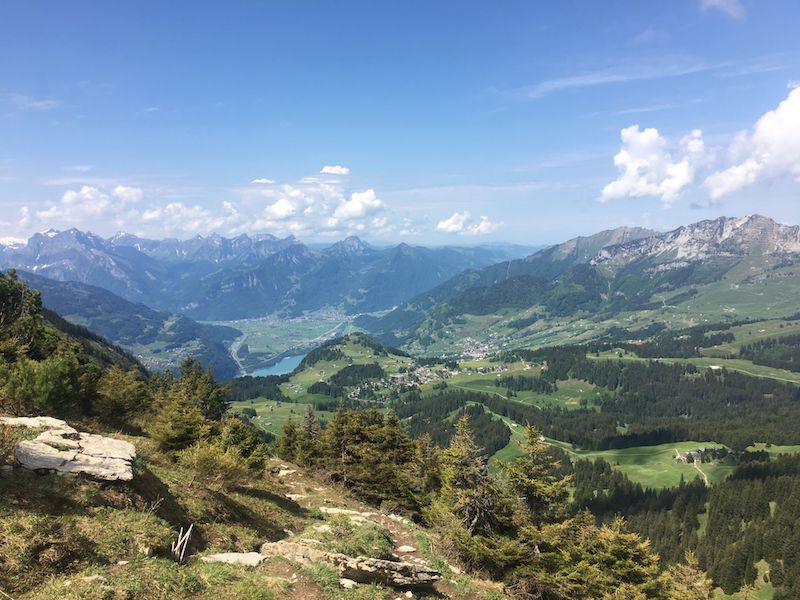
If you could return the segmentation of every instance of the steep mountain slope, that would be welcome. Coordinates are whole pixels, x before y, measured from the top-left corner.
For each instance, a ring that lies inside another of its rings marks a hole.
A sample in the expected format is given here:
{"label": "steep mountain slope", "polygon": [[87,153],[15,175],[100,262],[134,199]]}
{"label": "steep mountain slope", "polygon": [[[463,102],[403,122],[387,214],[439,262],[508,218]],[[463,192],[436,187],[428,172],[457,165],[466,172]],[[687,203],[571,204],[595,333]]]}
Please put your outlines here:
{"label": "steep mountain slope", "polygon": [[73,229],[61,232],[52,230],[32,236],[26,244],[10,243],[0,250],[0,266],[17,268],[60,281],[75,281],[105,288],[132,302],[141,302],[156,309],[182,313],[195,318],[218,320],[254,317],[276,312],[293,315],[325,308],[332,308],[351,313],[389,309],[467,269],[482,268],[515,255],[520,251],[517,247],[477,248],[434,248],[412,247],[405,244],[390,248],[375,248],[354,237],[315,251],[292,237],[279,239],[269,235],[241,236],[230,239],[215,235],[184,240],[150,240],[122,233],[108,239]]}
{"label": "steep mountain slope", "polygon": [[206,367],[210,367],[218,379],[227,380],[238,374],[238,367],[228,352],[227,345],[242,333],[229,327],[200,324],[186,317],[153,310],[142,304],[130,302],[102,288],[74,282],[59,282],[30,273],[20,272],[20,277],[30,283],[31,287],[40,291],[44,306],[73,324],[86,327],[137,355],[149,369],[175,369],[186,356],[192,355]]}
{"label": "steep mountain slope", "polygon": [[[381,318],[363,317],[357,321],[359,325],[390,341],[399,341],[424,320],[426,314],[439,305],[449,302],[472,288],[487,287],[520,277],[530,277],[546,280],[554,279],[575,265],[585,263],[598,254],[603,248],[625,242],[649,237],[654,233],[648,229],[621,227],[616,229],[603,231],[591,236],[575,238],[564,243],[541,250],[525,258],[502,262],[479,270],[470,270],[453,277],[441,285],[417,296]],[[523,283],[522,288],[530,288]],[[521,298],[514,301],[520,302]]]}
{"label": "steep mountain slope", "polygon": [[663,234],[619,231],[601,233],[597,239],[574,240],[507,264],[507,274],[497,273],[501,265],[459,276],[380,319],[362,319],[358,323],[391,343],[405,342],[414,351],[458,351],[460,339],[470,338],[489,343],[495,349],[510,345],[554,343],[595,338],[624,323],[629,328],[649,327],[654,321],[669,327],[681,327],[708,320],[792,314],[797,308],[794,296],[800,287],[800,272],[795,271],[800,255],[800,228],[777,223],[759,215],[741,218],[722,218],[691,224]]}

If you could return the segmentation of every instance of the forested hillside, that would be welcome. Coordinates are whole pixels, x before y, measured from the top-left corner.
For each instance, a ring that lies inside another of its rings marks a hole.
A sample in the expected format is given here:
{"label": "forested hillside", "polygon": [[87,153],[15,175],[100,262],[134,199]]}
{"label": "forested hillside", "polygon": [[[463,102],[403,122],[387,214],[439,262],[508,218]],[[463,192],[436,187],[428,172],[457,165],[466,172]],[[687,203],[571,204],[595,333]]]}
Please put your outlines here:
{"label": "forested hillside", "polygon": [[177,370],[186,356],[193,356],[205,366],[210,368],[219,379],[226,381],[238,375],[238,368],[227,348],[242,333],[234,328],[197,323],[188,317],[154,310],[144,305],[130,302],[102,288],[75,282],[61,282],[21,271],[18,275],[40,292],[44,306],[73,322],[88,327],[93,331],[139,355],[149,368],[160,370]]}

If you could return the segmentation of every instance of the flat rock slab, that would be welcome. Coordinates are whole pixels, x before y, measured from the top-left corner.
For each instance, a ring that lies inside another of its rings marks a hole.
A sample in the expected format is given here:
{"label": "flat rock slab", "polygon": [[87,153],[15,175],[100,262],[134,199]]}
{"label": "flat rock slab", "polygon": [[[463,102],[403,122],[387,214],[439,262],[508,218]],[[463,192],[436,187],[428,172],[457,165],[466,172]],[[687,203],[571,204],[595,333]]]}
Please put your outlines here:
{"label": "flat rock slab", "polygon": [[378,583],[395,587],[408,587],[429,586],[441,578],[441,573],[426,566],[408,562],[392,561],[362,556],[352,557],[341,554],[328,552],[294,542],[280,541],[264,544],[261,548],[261,553],[266,556],[281,556],[289,560],[307,565],[316,562],[324,562],[337,569],[341,577],[357,582],[366,583]]}
{"label": "flat rock slab", "polygon": [[45,416],[39,416],[35,417],[0,417],[0,425],[4,425],[12,427],[20,427],[32,429],[53,429],[68,430],[73,432],[77,431],[72,428],[63,420]]}
{"label": "flat rock slab", "polygon": [[136,455],[135,446],[127,442],[89,433],[78,432],[71,428],[46,430],[33,440],[21,441],[16,445],[15,456],[16,463],[27,469],[53,471],[62,474],[80,474],[106,481],[129,481],[133,479],[132,461]]}
{"label": "flat rock slab", "polygon": [[256,552],[238,553],[233,552],[229,553],[220,553],[199,557],[202,562],[212,562],[239,565],[250,566],[254,567],[259,565],[268,558],[266,555]]}

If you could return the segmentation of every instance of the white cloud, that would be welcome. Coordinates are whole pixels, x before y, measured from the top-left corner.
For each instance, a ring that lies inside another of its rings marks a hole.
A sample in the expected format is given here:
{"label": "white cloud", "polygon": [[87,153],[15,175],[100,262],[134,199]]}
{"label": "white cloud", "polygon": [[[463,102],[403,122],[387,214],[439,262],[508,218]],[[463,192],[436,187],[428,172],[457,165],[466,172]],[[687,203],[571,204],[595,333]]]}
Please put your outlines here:
{"label": "white cloud", "polygon": [[461,232],[464,230],[466,223],[470,217],[470,214],[467,210],[462,213],[455,212],[450,218],[441,221],[436,225],[436,230],[440,232],[451,233],[456,233]]}
{"label": "white cloud", "polygon": [[667,142],[655,128],[640,129],[637,124],[621,130],[622,149],[614,158],[614,163],[621,175],[614,181],[606,185],[601,192],[600,200],[604,202],[612,199],[657,196],[667,205],[674,201],[683,189],[694,181],[697,167],[707,160],[704,141],[701,130],[695,130],[681,140],[681,159],[674,159],[667,149]]}
{"label": "white cloud", "polygon": [[295,215],[298,210],[295,204],[287,198],[280,198],[274,203],[268,206],[264,210],[264,214],[268,219],[283,220],[287,219]]}
{"label": "white cloud", "polygon": [[469,211],[465,211],[461,213],[456,212],[449,218],[439,222],[436,227],[436,231],[447,233],[457,233],[465,235],[485,235],[491,233],[497,229],[498,225],[493,223],[488,216],[482,215],[477,223],[471,220],[471,216]]}
{"label": "white cloud", "polygon": [[41,99],[22,94],[6,94],[0,97],[4,97],[11,105],[19,109],[27,110],[44,111],[55,109],[61,105],[61,101],[54,99]]}
{"label": "white cloud", "polygon": [[178,237],[216,232],[227,235],[268,231],[276,235],[296,235],[335,238],[358,232],[371,235],[395,234],[402,225],[373,188],[349,192],[336,178],[320,177],[310,181],[301,180],[291,184],[247,185],[234,190],[241,197],[213,205],[186,201],[185,196],[158,199],[158,188],[146,190],[113,181],[82,184],[67,189],[58,200],[30,208],[27,213],[21,214],[17,228],[32,231],[49,228],[61,229],[74,226],[107,234],[122,230],[145,236],[157,237],[172,236]]}
{"label": "white cloud", "polygon": [[325,165],[319,172],[323,174],[334,175],[350,175],[350,169],[346,167],[339,165]]}
{"label": "white cloud", "polygon": [[777,108],[764,114],[756,123],[751,134],[744,132],[737,135],[729,151],[729,156],[737,163],[711,175],[704,182],[713,201],[755,184],[759,180],[788,175],[792,176],[800,183],[800,88],[793,88]]}
{"label": "white cloud", "polygon": [[251,181],[251,184],[272,184],[276,183],[275,180],[270,179],[266,178],[256,178]]}
{"label": "white cloud", "polygon": [[79,190],[69,190],[64,193],[58,203],[51,204],[47,209],[36,211],[37,218],[42,221],[55,222],[74,224],[91,222],[105,213],[111,204],[109,195],[94,186],[84,186]]}
{"label": "white cloud", "polygon": [[666,33],[649,27],[639,33],[630,40],[633,45],[641,45],[662,42],[668,40],[670,36]]}
{"label": "white cloud", "polygon": [[465,232],[470,235],[485,235],[494,231],[498,228],[497,224],[492,223],[488,216],[481,215],[479,223],[468,226]]}
{"label": "white cloud", "polygon": [[610,68],[605,68],[567,76],[541,81],[535,84],[512,91],[512,95],[522,99],[536,100],[552,94],[567,90],[584,88],[610,84],[678,77],[716,70],[729,65],[725,64],[710,64],[702,62],[690,62],[678,60],[672,60],[664,62],[659,62],[621,65]]}
{"label": "white cloud", "polygon": [[20,209],[20,218],[18,222],[19,227],[23,228],[27,228],[30,223],[30,208],[27,206],[22,206]]}
{"label": "white cloud", "polygon": [[141,200],[143,196],[143,190],[140,188],[121,185],[116,185],[112,191],[113,196],[125,202],[135,203]]}
{"label": "white cloud", "polygon": [[384,209],[385,207],[384,202],[377,198],[374,189],[369,189],[362,192],[353,192],[349,200],[343,199],[340,201],[334,212],[333,217],[337,219],[348,220],[359,219]]}
{"label": "white cloud", "polygon": [[740,0],[700,0],[700,7],[702,11],[713,10],[717,10],[734,19],[741,20],[745,18],[745,10]]}
{"label": "white cloud", "polygon": [[49,228],[76,227],[95,230],[104,225],[111,225],[118,228],[129,222],[136,223],[143,220],[143,215],[132,207],[142,200],[144,194],[141,188],[122,185],[117,185],[111,188],[89,185],[84,185],[77,189],[66,190],[57,202],[50,202],[43,208],[33,211],[28,206],[22,208],[20,226],[27,228],[34,226]]}

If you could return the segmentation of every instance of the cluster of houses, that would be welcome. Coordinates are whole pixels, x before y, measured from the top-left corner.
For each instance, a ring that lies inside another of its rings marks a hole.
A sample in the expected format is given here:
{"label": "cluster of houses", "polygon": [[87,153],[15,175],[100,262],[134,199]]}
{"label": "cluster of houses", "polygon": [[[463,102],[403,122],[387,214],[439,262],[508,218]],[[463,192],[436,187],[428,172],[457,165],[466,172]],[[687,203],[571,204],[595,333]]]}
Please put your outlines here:
{"label": "cluster of houses", "polygon": [[690,464],[694,463],[716,463],[730,456],[734,456],[737,452],[725,447],[715,447],[713,448],[699,447],[693,451],[681,452],[676,450],[676,461]]}

